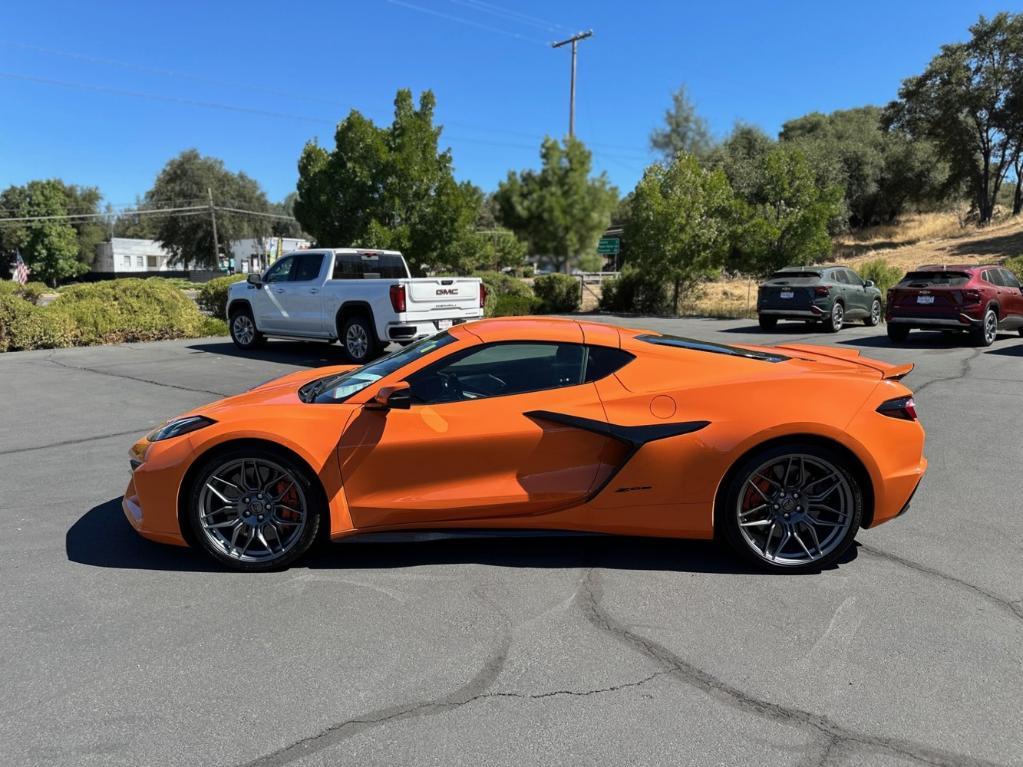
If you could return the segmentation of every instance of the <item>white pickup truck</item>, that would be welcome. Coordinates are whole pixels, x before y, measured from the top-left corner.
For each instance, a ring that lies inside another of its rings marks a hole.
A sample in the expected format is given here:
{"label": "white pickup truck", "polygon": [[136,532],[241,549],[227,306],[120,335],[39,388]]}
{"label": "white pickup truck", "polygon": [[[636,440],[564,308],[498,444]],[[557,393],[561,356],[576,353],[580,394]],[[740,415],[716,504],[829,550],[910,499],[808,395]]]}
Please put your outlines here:
{"label": "white pickup truck", "polygon": [[315,249],[288,253],[275,262],[262,274],[249,274],[247,280],[230,286],[227,307],[227,317],[233,342],[241,349],[250,349],[262,343],[268,336],[297,339],[341,340],[350,361],[360,365],[377,356],[389,342],[405,344],[456,324],[482,317],[486,291],[479,278],[446,277],[413,279],[401,252],[360,249]]}

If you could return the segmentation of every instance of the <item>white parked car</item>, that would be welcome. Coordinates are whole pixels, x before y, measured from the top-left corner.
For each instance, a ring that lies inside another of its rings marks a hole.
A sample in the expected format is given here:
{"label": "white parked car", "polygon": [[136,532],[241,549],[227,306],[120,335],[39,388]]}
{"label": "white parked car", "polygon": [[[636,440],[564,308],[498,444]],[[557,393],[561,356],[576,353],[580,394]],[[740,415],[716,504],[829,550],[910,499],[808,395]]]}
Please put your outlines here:
{"label": "white parked car", "polygon": [[330,342],[340,339],[350,360],[359,365],[377,356],[389,342],[405,344],[456,324],[482,317],[487,293],[480,279],[456,277],[412,278],[405,260],[400,252],[362,249],[316,249],[286,253],[262,274],[250,274],[246,281],[231,285],[226,312],[232,338],[237,347],[250,350],[270,336],[305,340],[320,339]]}

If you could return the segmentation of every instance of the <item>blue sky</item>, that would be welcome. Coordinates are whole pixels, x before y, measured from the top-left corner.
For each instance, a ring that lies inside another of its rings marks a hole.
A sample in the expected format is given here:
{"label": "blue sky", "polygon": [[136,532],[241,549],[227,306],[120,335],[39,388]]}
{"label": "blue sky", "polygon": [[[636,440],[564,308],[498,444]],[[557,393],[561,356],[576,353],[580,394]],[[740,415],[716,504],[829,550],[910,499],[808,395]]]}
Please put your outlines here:
{"label": "blue sky", "polygon": [[653,158],[647,147],[648,134],[660,121],[674,89],[682,82],[717,136],[726,134],[737,119],[752,122],[773,133],[787,119],[803,114],[890,101],[903,78],[919,72],[942,43],[961,40],[979,15],[1020,8],[981,0],[861,0],[857,2],[632,2],[509,0],[361,0],[269,2],[34,2],[8,3],[0,33],[0,188],[34,178],[59,177],[71,183],[98,186],[112,205],[127,205],[147,190],[166,159],[191,146],[257,178],[274,201],[294,189],[298,153],[309,138],[332,146],[334,124],[355,107],[379,122],[387,122],[396,88],[434,89],[444,141],[452,147],[457,175],[491,191],[510,168],[535,167],[541,136],[566,134],[570,51],[550,49],[548,42],[571,31],[592,28],[595,36],[580,45],[575,133],[594,149],[595,163],[625,193]]}

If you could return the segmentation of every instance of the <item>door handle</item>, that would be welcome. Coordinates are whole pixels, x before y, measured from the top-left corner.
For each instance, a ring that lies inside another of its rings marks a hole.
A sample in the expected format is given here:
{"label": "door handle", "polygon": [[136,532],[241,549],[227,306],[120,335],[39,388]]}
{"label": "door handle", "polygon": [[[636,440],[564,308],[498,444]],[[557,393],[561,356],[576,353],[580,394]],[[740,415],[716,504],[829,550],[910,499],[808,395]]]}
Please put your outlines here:
{"label": "door handle", "polygon": [[277,288],[273,291],[280,294],[285,292],[286,291],[282,288]]}
{"label": "door handle", "polygon": [[318,289],[316,288],[310,288],[309,291],[310,294],[316,294],[318,293]]}

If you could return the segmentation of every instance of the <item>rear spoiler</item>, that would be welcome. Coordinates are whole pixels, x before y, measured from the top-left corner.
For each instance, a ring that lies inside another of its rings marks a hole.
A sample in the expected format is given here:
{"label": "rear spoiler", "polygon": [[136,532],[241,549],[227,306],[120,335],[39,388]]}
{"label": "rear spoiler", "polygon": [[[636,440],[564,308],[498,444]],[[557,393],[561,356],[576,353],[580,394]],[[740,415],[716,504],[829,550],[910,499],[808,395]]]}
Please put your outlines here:
{"label": "rear spoiler", "polygon": [[819,357],[831,358],[864,366],[879,372],[883,380],[900,380],[911,372],[915,368],[915,363],[892,364],[869,358],[861,357],[859,350],[800,344],[788,344],[773,347],[782,350],[787,350]]}

